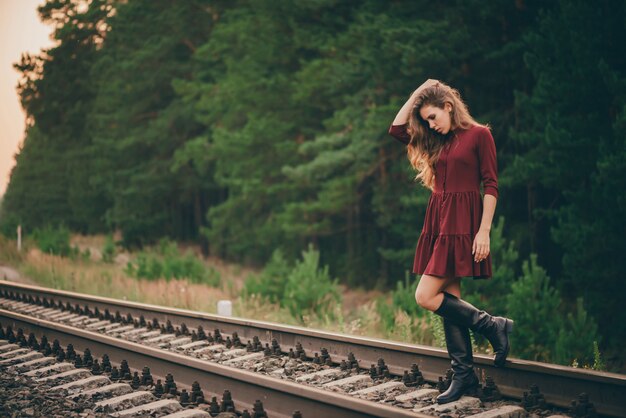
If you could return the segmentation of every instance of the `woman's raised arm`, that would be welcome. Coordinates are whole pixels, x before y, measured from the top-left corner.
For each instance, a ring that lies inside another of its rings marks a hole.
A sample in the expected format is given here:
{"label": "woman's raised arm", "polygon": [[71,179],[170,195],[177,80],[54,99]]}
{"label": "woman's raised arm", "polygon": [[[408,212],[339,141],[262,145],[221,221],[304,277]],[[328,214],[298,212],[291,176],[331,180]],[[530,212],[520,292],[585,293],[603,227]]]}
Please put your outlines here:
{"label": "woman's raised arm", "polygon": [[407,101],[401,108],[397,114],[392,124],[393,125],[402,125],[407,123],[409,118],[410,112],[412,111],[413,105],[419,93],[425,88],[435,84],[439,80],[428,79],[413,92],[410,97]]}

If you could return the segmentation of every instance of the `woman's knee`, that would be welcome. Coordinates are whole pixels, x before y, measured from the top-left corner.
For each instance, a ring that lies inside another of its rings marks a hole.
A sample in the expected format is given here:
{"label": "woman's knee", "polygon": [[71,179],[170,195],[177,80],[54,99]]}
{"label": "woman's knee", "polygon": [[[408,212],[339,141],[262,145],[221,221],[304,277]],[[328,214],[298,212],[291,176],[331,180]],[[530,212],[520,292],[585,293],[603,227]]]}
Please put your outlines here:
{"label": "woman's knee", "polygon": [[438,294],[438,290],[425,287],[418,286],[415,293],[415,299],[417,304],[423,308],[427,309],[432,310],[433,298]]}
{"label": "woman's knee", "polygon": [[441,277],[427,275],[423,275],[418,284],[415,294],[416,303],[423,308],[433,311],[438,308],[440,301],[437,296],[448,283],[449,279]]}

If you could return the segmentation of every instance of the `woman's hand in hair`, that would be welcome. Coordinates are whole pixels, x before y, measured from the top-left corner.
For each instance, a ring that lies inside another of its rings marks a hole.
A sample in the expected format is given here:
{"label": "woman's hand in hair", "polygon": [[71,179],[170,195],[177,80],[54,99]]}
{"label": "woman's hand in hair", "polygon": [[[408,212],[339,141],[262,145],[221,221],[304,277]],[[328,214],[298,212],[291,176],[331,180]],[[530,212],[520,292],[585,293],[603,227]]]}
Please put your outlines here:
{"label": "woman's hand in hair", "polygon": [[392,124],[396,126],[402,125],[408,123],[410,114],[412,110],[418,95],[423,89],[432,85],[436,84],[439,80],[429,79],[414,91],[406,102],[399,111],[396,116]]}
{"label": "woman's hand in hair", "polygon": [[423,83],[414,91],[412,95],[413,97],[417,97],[420,93],[422,91],[426,88],[434,85],[438,83],[439,81],[440,80],[432,79],[428,79]]}

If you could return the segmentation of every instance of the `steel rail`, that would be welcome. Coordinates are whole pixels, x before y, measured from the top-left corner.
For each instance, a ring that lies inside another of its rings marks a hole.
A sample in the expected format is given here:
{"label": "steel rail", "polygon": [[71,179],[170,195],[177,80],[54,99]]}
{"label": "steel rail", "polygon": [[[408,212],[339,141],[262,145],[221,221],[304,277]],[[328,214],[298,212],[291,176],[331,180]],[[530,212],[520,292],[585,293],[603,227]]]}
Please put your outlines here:
{"label": "steel rail", "polygon": [[[0,288],[27,296],[48,298],[80,306],[88,305],[92,309],[97,308],[101,311],[107,309],[113,313],[118,309],[123,316],[129,313],[135,317],[144,316],[147,320],[155,318],[162,322],[169,320],[175,325],[185,324],[191,328],[201,325],[206,329],[217,328],[228,335],[236,331],[243,342],[257,335],[262,340],[276,339],[282,347],[294,347],[299,341],[309,356],[325,347],[335,362],[347,359],[350,352],[355,355],[361,367],[366,368],[383,358],[392,374],[402,375],[403,371],[409,369],[412,363],[417,363],[426,381],[435,382],[451,366],[446,350],[421,345],[409,344],[379,339],[361,337],[279,324],[217,315],[119,300],[50,289],[4,281],[0,281]],[[474,354],[475,369],[480,377],[491,376],[504,396],[520,400],[533,384],[537,384],[549,404],[568,408],[579,393],[586,392],[600,414],[621,417],[626,416],[626,375],[509,358],[505,368],[494,368],[492,358],[481,354]]]}
{"label": "steel rail", "polygon": [[387,406],[336,393],[294,383],[235,368],[224,366],[171,352],[154,348],[61,324],[0,309],[0,322],[4,326],[10,325],[14,330],[20,328],[26,333],[34,333],[38,338],[45,334],[50,341],[56,339],[64,346],[71,342],[77,351],[81,352],[88,347],[93,355],[100,357],[106,353],[114,364],[126,359],[130,365],[140,366],[149,365],[153,376],[163,378],[169,372],[185,387],[190,388],[193,381],[198,381],[206,391],[216,396],[226,389],[230,390],[239,409],[252,409],[253,405],[245,401],[260,399],[271,417],[287,418],[292,416],[294,410],[301,410],[304,416],[319,416],[355,418],[361,417],[418,418],[433,418],[426,415]]}

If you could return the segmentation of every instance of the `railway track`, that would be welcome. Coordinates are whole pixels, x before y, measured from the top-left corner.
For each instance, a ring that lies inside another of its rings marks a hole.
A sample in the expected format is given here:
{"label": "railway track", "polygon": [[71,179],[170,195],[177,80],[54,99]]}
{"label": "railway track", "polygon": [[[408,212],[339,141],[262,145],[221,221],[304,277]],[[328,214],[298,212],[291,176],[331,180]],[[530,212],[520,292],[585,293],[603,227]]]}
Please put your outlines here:
{"label": "railway track", "polygon": [[194,382],[198,382],[207,395],[221,397],[225,388],[229,390],[239,411],[253,411],[260,400],[270,417],[292,417],[297,410],[305,417],[420,417],[449,415],[456,416],[526,416],[529,410],[542,415],[593,416],[594,412],[607,416],[626,416],[626,376],[513,359],[503,369],[492,367],[492,358],[475,354],[475,368],[484,385],[479,397],[465,397],[455,404],[436,405],[434,398],[445,385],[449,359],[445,351],[434,348],[352,336],[141,304],[78,294],[0,281],[0,324],[36,338],[46,335],[48,341],[58,340],[62,346],[72,345],[74,351],[82,353],[86,348],[97,357],[108,356],[112,364],[119,365],[124,359],[140,374],[145,365],[163,381],[168,374],[175,376],[179,386],[191,393]]}

